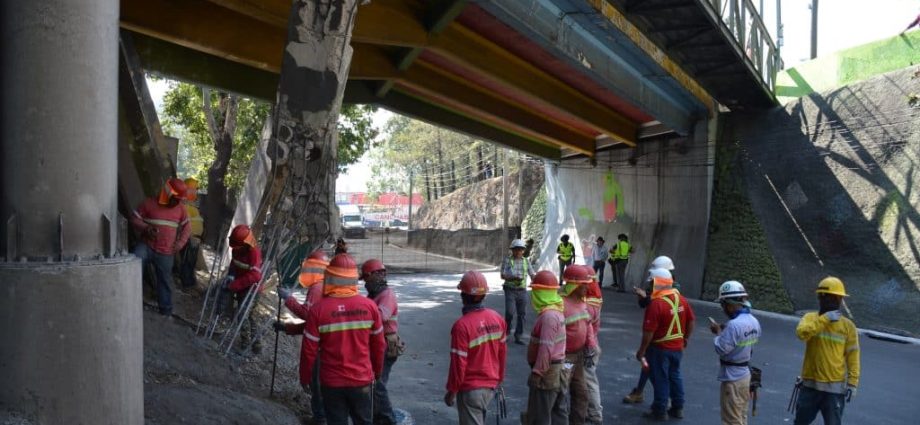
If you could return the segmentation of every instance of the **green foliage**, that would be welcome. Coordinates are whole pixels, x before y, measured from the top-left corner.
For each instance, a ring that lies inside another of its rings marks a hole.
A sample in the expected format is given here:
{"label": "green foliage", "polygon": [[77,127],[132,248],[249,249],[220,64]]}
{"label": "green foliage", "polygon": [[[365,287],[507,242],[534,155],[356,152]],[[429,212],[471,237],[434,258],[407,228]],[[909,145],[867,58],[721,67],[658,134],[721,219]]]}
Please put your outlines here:
{"label": "green foliage", "polygon": [[[490,143],[406,117],[397,115],[389,120],[384,131],[388,135],[384,142],[371,152],[371,169],[373,178],[368,184],[368,190],[371,195],[392,191],[403,193],[408,193],[410,172],[414,174],[414,191],[424,193],[430,188],[434,199],[456,189],[480,180],[479,152],[482,153],[483,167],[495,167],[494,158],[495,146]],[[508,172],[515,172],[518,161],[514,159]],[[428,176],[426,188],[426,173]]]}
{"label": "green foliage", "polygon": [[[163,102],[162,121],[165,133],[180,140],[177,170],[180,177],[194,177],[200,181],[202,189],[207,187],[207,172],[216,155],[204,115],[201,88],[192,84],[171,81]],[[226,181],[230,190],[240,190],[244,184],[255,150],[261,136],[263,125],[270,112],[270,104],[241,97],[239,107],[232,155]],[[373,127],[371,116],[376,107],[368,105],[342,105],[338,127],[339,134],[338,155],[339,171],[344,172],[347,167],[357,161],[371,146],[379,131]],[[212,110],[217,111],[218,92],[212,91]]]}

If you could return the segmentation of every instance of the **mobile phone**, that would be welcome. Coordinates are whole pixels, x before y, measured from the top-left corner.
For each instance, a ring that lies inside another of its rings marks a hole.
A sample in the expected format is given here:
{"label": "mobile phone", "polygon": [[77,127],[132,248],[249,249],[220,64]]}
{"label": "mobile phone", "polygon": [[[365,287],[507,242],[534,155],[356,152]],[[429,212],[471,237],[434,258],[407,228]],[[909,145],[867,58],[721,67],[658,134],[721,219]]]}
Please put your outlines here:
{"label": "mobile phone", "polygon": [[711,316],[709,317],[708,318],[708,319],[711,324],[718,325],[718,324]]}

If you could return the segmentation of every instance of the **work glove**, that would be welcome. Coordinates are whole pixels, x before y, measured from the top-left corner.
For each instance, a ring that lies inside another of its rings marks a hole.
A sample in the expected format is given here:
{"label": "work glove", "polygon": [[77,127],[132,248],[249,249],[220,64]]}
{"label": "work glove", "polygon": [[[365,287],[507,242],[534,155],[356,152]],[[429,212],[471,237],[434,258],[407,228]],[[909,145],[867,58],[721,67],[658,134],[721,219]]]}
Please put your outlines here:
{"label": "work glove", "polygon": [[855,396],[857,392],[857,388],[854,386],[848,386],[846,391],[846,395],[845,399],[848,404],[854,396]]}
{"label": "work glove", "polygon": [[839,320],[841,318],[841,314],[839,310],[834,310],[826,312],[823,315],[828,318],[831,322],[835,322]]}
{"label": "work glove", "polygon": [[143,234],[146,238],[153,239],[155,238],[158,233],[158,229],[156,226],[150,225],[144,229]]}
{"label": "work glove", "polygon": [[283,322],[279,321],[274,321],[272,325],[274,330],[277,332],[282,332],[286,330],[285,325]]}
{"label": "work glove", "polygon": [[291,290],[285,288],[279,287],[277,291],[278,295],[281,299],[286,301],[291,295],[292,294]]}

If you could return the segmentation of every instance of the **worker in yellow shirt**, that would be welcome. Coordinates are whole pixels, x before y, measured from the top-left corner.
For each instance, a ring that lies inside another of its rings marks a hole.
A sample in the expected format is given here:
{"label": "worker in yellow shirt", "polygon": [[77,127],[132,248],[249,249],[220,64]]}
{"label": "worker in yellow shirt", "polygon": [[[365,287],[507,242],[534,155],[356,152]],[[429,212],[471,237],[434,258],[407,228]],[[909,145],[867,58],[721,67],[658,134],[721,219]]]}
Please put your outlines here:
{"label": "worker in yellow shirt", "polygon": [[801,386],[796,406],[795,425],[810,425],[820,411],[825,425],[841,425],[844,407],[855,394],[860,375],[860,359],[857,329],[851,320],[842,316],[840,310],[844,299],[847,295],[842,281],[834,277],[827,277],[820,282],[816,291],[820,308],[819,312],[811,312],[803,316],[796,328],[796,334],[806,345],[801,375]]}
{"label": "worker in yellow shirt", "polygon": [[180,278],[183,288],[190,288],[196,286],[195,269],[197,262],[204,229],[203,224],[203,220],[197,207],[194,203],[197,199],[197,191],[199,184],[197,180],[193,178],[188,178],[184,180],[187,187],[187,199],[183,202],[188,216],[191,229],[191,235],[188,243],[180,253],[180,260],[179,264]]}

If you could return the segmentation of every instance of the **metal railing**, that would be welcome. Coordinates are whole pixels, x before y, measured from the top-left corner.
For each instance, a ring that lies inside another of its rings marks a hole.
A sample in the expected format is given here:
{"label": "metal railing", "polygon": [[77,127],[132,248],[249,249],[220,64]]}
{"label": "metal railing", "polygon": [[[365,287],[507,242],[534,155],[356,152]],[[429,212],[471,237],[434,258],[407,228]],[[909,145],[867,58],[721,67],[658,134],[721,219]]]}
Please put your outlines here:
{"label": "metal railing", "polygon": [[760,15],[751,0],[700,0],[708,8],[713,17],[717,19],[724,32],[729,35],[733,45],[739,51],[750,69],[754,72],[765,86],[769,88],[770,95],[774,93],[777,72],[783,68],[782,59]]}

